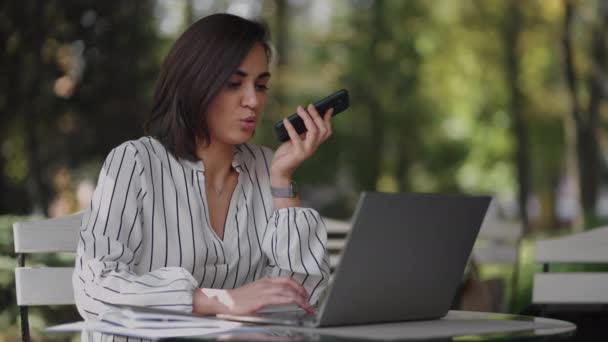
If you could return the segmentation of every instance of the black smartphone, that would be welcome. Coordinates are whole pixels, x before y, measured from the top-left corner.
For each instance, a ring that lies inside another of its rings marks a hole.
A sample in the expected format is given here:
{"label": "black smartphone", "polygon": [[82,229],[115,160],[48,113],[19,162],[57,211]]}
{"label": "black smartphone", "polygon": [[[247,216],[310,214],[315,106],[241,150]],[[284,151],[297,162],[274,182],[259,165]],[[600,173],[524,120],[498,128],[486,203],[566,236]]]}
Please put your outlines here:
{"label": "black smartphone", "polygon": [[[349,107],[349,97],[347,89],[342,89],[313,104],[322,117],[329,108],[334,108],[332,115],[332,117],[340,113]],[[288,117],[287,118],[293,126],[298,134],[301,134],[307,131],[307,130],[303,121],[296,112]],[[287,131],[283,124],[283,120],[279,120],[274,126],[278,140],[282,142],[286,141],[290,139]]]}

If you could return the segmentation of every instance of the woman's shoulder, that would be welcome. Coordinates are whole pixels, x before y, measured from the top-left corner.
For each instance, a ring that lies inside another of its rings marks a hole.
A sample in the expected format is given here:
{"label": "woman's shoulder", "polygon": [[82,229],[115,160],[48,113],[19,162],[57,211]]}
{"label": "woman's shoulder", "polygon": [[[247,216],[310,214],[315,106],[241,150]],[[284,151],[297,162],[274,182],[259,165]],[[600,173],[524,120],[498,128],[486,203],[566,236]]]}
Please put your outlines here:
{"label": "woman's shoulder", "polygon": [[124,142],[116,147],[116,149],[128,149],[132,151],[137,154],[139,158],[144,159],[156,158],[165,159],[168,153],[167,149],[165,147],[161,142],[154,138],[149,136],[144,136],[138,139],[130,140]]}
{"label": "woman's shoulder", "polygon": [[144,136],[140,138],[132,140],[127,140],[113,148],[109,155],[110,156],[115,155],[117,152],[126,156],[130,155],[133,160],[142,167],[146,167],[140,164],[148,164],[149,159],[158,159],[166,153],[165,147],[157,140],[148,136]]}

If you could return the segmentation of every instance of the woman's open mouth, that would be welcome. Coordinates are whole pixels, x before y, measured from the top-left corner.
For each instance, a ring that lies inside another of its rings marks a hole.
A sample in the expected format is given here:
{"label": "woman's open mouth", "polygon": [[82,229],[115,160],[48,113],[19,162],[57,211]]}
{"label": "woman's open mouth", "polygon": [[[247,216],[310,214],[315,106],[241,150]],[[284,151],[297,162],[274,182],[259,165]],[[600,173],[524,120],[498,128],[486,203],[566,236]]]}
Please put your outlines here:
{"label": "woman's open mouth", "polygon": [[251,117],[249,118],[248,118],[240,120],[242,128],[248,130],[254,130],[256,126],[256,121],[255,117]]}

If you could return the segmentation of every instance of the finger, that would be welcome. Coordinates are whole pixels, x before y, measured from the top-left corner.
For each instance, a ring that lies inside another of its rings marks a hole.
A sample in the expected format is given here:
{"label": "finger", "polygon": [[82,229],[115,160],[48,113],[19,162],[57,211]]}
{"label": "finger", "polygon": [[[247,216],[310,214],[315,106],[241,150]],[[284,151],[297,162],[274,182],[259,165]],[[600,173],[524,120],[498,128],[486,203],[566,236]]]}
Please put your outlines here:
{"label": "finger", "polygon": [[283,284],[275,284],[263,293],[267,296],[285,296],[293,298],[298,298],[298,299],[306,301],[308,297],[305,297],[300,293],[294,289],[287,285]]}
{"label": "finger", "polygon": [[270,301],[268,305],[285,304],[290,304],[294,303],[296,304],[306,311],[310,313],[314,312],[315,310],[306,300],[299,297],[293,297],[277,295],[269,298]]}
{"label": "finger", "polygon": [[275,277],[272,281],[278,284],[282,284],[288,286],[305,298],[308,298],[308,293],[305,288],[293,279],[289,277]]}
{"label": "finger", "polygon": [[298,293],[302,296],[307,297],[307,293],[305,289],[299,284],[289,277],[275,277],[271,278],[272,283],[276,285],[287,286]]}
{"label": "finger", "polygon": [[283,118],[283,123],[289,136],[292,143],[296,149],[301,149],[302,147],[302,140],[291,123],[289,121],[287,118]]}
{"label": "finger", "polygon": [[311,104],[310,103],[307,109],[307,110],[317,127],[319,133],[318,136],[321,141],[325,139],[327,132],[327,128],[324,122],[322,117],[319,114],[316,108]]}
{"label": "finger", "polygon": [[313,148],[317,138],[318,134],[318,130],[314,122],[307,111],[302,107],[298,105],[297,111],[298,115],[302,118],[307,129],[306,140],[303,141],[304,145],[303,145],[309,152]]}
{"label": "finger", "polygon": [[323,122],[326,128],[326,135],[325,139],[329,138],[332,134],[332,132],[331,119],[335,109],[331,108],[325,112],[325,115],[323,119]]}
{"label": "finger", "polygon": [[284,284],[288,286],[289,286],[302,295],[302,296],[307,297],[309,296],[307,290],[300,284],[292,278],[290,277],[276,277],[272,279],[277,283],[280,284]]}

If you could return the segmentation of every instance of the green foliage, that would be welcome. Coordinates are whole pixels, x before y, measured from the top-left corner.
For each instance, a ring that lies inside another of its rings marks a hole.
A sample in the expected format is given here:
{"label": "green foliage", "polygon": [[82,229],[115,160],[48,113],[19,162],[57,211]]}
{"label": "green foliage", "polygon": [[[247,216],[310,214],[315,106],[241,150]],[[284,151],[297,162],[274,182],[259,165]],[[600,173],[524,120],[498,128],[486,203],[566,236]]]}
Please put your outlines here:
{"label": "green foliage", "polygon": [[163,40],[157,35],[155,18],[153,14],[155,1],[137,0],[115,4],[102,2],[94,3],[77,1],[45,2],[28,0],[3,2],[0,18],[0,35],[7,44],[0,52],[0,73],[4,76],[0,82],[0,184],[4,191],[0,196],[0,212],[29,212],[33,206],[38,212],[44,211],[55,191],[53,181],[54,171],[62,167],[74,168],[91,160],[100,160],[114,146],[125,140],[140,136],[160,58],[158,52]]}

